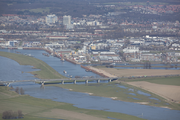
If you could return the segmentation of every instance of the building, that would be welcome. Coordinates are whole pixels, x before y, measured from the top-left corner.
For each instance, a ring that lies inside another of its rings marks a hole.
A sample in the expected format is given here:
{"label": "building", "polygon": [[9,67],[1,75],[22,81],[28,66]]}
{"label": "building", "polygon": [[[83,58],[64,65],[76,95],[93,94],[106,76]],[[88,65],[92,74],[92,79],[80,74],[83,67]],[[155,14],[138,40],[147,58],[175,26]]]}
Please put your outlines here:
{"label": "building", "polygon": [[8,46],[14,47],[17,42],[18,41],[8,41]]}
{"label": "building", "polygon": [[64,15],[66,16],[63,16],[63,25],[71,25],[71,16],[67,15],[69,16]]}
{"label": "building", "polygon": [[139,52],[139,47],[134,46],[130,46],[128,47],[123,49],[123,52],[126,53],[132,53]]}
{"label": "building", "polygon": [[52,15],[47,15],[46,18],[46,24],[52,24],[57,22],[58,20],[57,16],[54,14]]}

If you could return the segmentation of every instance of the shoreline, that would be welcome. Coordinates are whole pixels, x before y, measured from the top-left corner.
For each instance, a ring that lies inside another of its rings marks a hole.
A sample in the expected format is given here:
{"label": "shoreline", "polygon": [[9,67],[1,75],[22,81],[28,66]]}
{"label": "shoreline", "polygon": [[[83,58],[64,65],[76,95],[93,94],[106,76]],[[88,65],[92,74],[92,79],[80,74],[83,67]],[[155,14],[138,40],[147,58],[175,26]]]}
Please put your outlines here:
{"label": "shoreline", "polygon": [[12,53],[0,51],[0,56],[8,58],[15,61],[20,65],[28,65],[32,66],[32,69],[40,69],[36,71],[31,71],[27,72],[32,74],[33,76],[34,74],[34,77],[41,79],[51,79],[62,78],[66,78],[66,77],[60,74],[50,66],[48,64],[41,60],[33,57],[23,55],[19,54]]}
{"label": "shoreline", "polygon": [[[117,97],[110,97],[115,100],[117,99]],[[157,94],[151,91],[149,91],[157,95],[160,96],[160,95]],[[104,74],[106,74],[107,75],[107,72],[105,72],[103,70]],[[93,93],[88,93],[88,94],[93,95]],[[33,74],[35,77],[38,77],[36,75]],[[100,73],[100,71],[96,71]],[[92,69],[91,67],[88,68]],[[35,67],[36,69],[39,69]],[[95,70],[94,68],[93,70]],[[144,90],[146,90],[145,88]],[[18,63],[20,64],[19,62]],[[108,77],[109,77],[110,75]],[[18,54],[17,54],[18,55]],[[8,58],[9,58],[9,57]],[[10,58],[11,59],[11,58]],[[14,59],[13,60],[14,60]],[[16,61],[16,60],[15,60]],[[101,71],[102,72],[102,71]],[[102,73],[101,73],[102,74]],[[143,88],[142,88],[143,89]],[[148,91],[148,90],[147,90]],[[162,97],[162,96],[161,96]],[[164,98],[164,97],[163,98]]]}
{"label": "shoreline", "polygon": [[[85,116],[82,118],[78,120],[86,120],[86,118],[96,120],[108,120],[107,117],[112,117],[118,119],[126,119],[141,120],[145,120],[136,116],[126,114],[122,113],[112,112],[98,110],[94,110],[81,108],[76,107],[72,104],[68,103],[54,101],[49,99],[45,99],[33,97],[28,95],[20,95],[18,94],[14,91],[10,91],[8,87],[0,87],[0,93],[7,93],[5,94],[0,94],[0,98],[2,99],[2,102],[0,102],[1,107],[0,114],[4,113],[3,112],[3,111],[8,110],[13,106],[17,107],[12,111],[21,110],[24,115],[23,117],[25,117],[22,119],[32,119],[47,118],[42,120],[46,120],[50,118],[53,119],[73,119],[78,116],[77,115],[78,113],[79,119],[81,116]],[[53,111],[55,112],[50,112]]]}
{"label": "shoreline", "polygon": [[[82,90],[77,90],[76,88],[74,89],[70,87],[72,86],[68,87],[67,85],[65,88],[63,84],[63,86],[59,85],[47,85],[50,86],[54,86],[69,90],[70,91],[78,92],[83,93],[85,93],[92,96],[97,96],[102,97],[109,98],[113,100],[115,100],[127,102],[136,103],[142,105],[152,106],[154,107],[165,108],[173,110],[180,110],[180,108],[178,108],[173,105],[172,104],[171,102],[167,101],[163,97],[158,95],[158,94],[151,92],[153,91],[148,91],[145,89],[134,86],[139,90],[144,90],[142,91],[147,92],[151,94],[151,97],[155,97],[156,98],[160,100],[160,102],[162,102],[164,104],[164,102],[170,104],[170,107],[169,105],[165,106],[167,105],[155,104],[152,104],[152,103],[148,101],[149,102],[145,101],[138,101],[134,100],[128,101],[130,100],[125,100],[122,98],[117,97],[119,96],[114,95],[113,97],[109,96],[99,95],[98,94],[91,91],[85,90],[83,88],[83,92]],[[130,84],[124,83],[128,85]],[[159,96],[157,97],[154,96]]]}
{"label": "shoreline", "polygon": [[[174,100],[172,100],[174,99],[169,97],[165,95],[164,95],[161,93],[159,93],[156,91],[149,89],[148,88],[137,85],[136,85],[131,82],[127,82],[125,83],[133,86],[138,87],[145,90],[155,94],[163,98],[169,103],[172,104],[170,103],[175,103],[180,104],[180,101],[176,100],[178,101]],[[150,83],[148,84],[152,84],[154,83]],[[166,84],[166,86],[167,86],[167,85]],[[170,86],[170,85],[169,84],[169,86]]]}

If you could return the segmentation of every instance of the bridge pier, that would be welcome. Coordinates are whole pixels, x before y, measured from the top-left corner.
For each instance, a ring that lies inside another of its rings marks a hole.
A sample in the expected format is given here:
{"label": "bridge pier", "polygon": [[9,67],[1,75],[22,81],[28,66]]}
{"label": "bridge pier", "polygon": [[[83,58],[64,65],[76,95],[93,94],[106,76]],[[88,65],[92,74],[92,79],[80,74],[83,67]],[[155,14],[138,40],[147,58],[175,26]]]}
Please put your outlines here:
{"label": "bridge pier", "polygon": [[109,83],[110,82],[113,80],[109,79]]}
{"label": "bridge pier", "polygon": [[76,80],[74,80],[74,84],[76,84]]}
{"label": "bridge pier", "polygon": [[64,80],[63,79],[61,83],[64,84]]}
{"label": "bridge pier", "polygon": [[100,79],[96,81],[98,82],[96,83],[100,83]]}
{"label": "bridge pier", "polygon": [[88,84],[88,80],[86,80],[85,83]]}
{"label": "bridge pier", "polygon": [[41,81],[41,85],[44,86],[45,81]]}
{"label": "bridge pier", "polygon": [[7,83],[6,86],[9,87],[10,83]]}

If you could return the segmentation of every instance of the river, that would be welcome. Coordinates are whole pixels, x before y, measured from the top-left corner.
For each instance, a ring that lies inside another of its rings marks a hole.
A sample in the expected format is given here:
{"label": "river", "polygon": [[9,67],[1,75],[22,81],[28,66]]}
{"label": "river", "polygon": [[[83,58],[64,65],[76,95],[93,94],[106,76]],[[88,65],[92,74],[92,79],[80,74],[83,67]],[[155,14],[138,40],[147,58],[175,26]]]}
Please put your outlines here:
{"label": "river", "polygon": [[[136,116],[147,119],[152,120],[179,120],[180,118],[180,111],[178,110],[172,110],[165,108],[156,107],[144,105],[136,104],[138,103],[125,102],[117,100],[113,100],[109,98],[100,97],[96,96],[90,96],[89,94],[70,91],[66,89],[61,88],[52,86],[46,86],[42,89],[39,84],[36,84],[32,82],[26,82],[22,83],[13,83],[12,86],[15,87],[21,87],[25,90],[25,94],[28,94],[34,97],[39,98],[50,99],[56,101],[70,103],[79,108],[91,109],[102,110],[106,111],[123,113]],[[63,70],[66,70],[70,75],[77,76],[75,75],[82,76],[90,76],[99,77],[95,74],[90,72],[87,72],[78,65],[75,65],[66,61],[65,62],[61,62],[58,58],[50,56],[50,57],[43,56],[44,51],[38,50],[18,50],[18,51],[24,54],[30,54],[34,56],[34,57],[42,60],[52,67],[57,71],[62,74],[63,74]],[[16,62],[10,59],[2,57],[0,57],[0,67],[4,69],[0,69],[0,74],[1,78],[0,79],[6,80],[10,80],[33,79],[37,79],[28,73],[24,72],[29,71],[35,70],[28,66],[22,66],[20,65]],[[3,51],[15,53],[17,50],[15,50],[0,49],[0,51]],[[4,78],[1,76],[10,76],[8,77],[4,77]],[[23,73],[21,72],[24,71]]]}

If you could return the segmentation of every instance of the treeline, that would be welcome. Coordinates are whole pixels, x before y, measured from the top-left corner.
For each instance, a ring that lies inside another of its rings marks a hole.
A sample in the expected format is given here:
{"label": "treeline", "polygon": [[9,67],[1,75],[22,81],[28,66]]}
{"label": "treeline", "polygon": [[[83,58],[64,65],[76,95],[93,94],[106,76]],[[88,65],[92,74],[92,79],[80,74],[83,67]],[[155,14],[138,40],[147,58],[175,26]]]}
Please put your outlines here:
{"label": "treeline", "polygon": [[[38,0],[36,1],[21,1],[14,3],[9,3],[4,1],[0,1],[0,14],[11,14],[28,15],[45,15],[49,14],[50,13],[54,13],[58,16],[66,15],[70,15],[74,17],[82,17],[82,15],[99,14],[103,14],[109,12],[104,9],[98,8],[92,4],[91,5],[88,1],[82,0],[75,0],[77,1],[71,0]],[[39,8],[45,9],[48,8],[50,9],[49,13],[47,11],[37,12],[39,11],[33,12],[28,10],[34,9],[38,9]]]}
{"label": "treeline", "polygon": [[142,68],[147,69],[151,69],[151,62],[147,61],[145,62],[144,63],[144,67]]}
{"label": "treeline", "polygon": [[2,118],[5,119],[16,119],[23,118],[23,115],[21,110],[15,111],[10,110],[8,111],[4,111],[2,115]]}
{"label": "treeline", "polygon": [[[24,95],[24,91],[22,87],[21,88],[17,87],[15,88],[15,92],[19,94]],[[12,85],[11,88],[13,89]]]}

